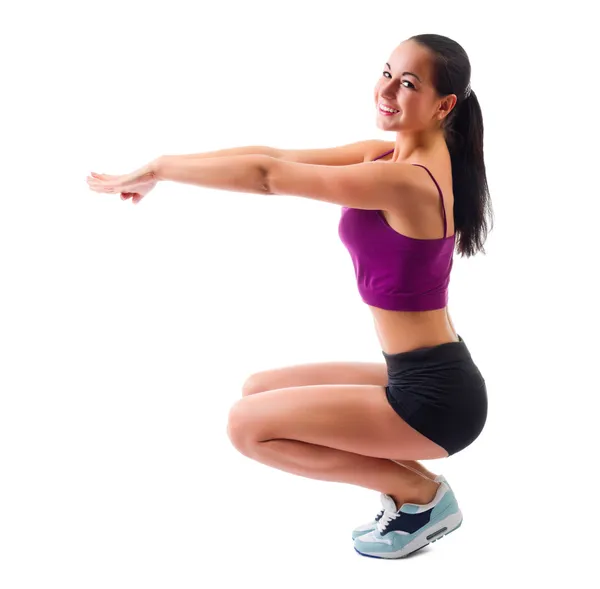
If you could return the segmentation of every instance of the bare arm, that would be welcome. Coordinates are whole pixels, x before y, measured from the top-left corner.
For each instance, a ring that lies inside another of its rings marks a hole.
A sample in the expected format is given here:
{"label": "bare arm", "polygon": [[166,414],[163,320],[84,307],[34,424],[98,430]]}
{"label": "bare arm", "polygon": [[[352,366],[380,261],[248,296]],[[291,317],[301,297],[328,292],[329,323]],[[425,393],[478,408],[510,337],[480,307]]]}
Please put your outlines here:
{"label": "bare arm", "polygon": [[178,155],[175,157],[197,160],[207,158],[228,157],[244,155],[264,155],[276,158],[282,155],[282,150],[273,147],[263,146],[243,146],[213,151],[194,154],[186,154]]}
{"label": "bare arm", "polygon": [[[152,163],[153,173],[157,180],[167,180],[216,189],[255,194],[291,194],[359,208],[386,208],[390,198],[396,200],[400,179],[394,180],[391,167],[385,166],[361,166],[374,150],[382,150],[388,143],[377,140],[367,140],[331,148],[297,150],[280,149],[263,146],[240,147],[189,155],[163,155]],[[413,175],[415,168],[406,164],[406,176]],[[400,166],[396,166],[397,172],[401,173]],[[372,191],[378,196],[371,196]]]}
{"label": "bare arm", "polygon": [[382,153],[391,148],[395,144],[386,141],[370,139],[332,147],[305,149],[281,149],[262,145],[256,146],[246,146],[230,148],[202,153],[177,155],[177,157],[195,160],[222,157],[229,157],[247,155],[262,155],[284,160],[317,165],[329,165],[340,166],[360,163]]}
{"label": "bare arm", "polygon": [[413,198],[422,193],[423,176],[412,164],[402,163],[391,166],[380,163],[362,163],[339,166],[307,164],[263,155],[252,154],[196,160],[178,156],[161,156],[151,166],[154,179],[173,181],[221,190],[268,195],[282,195],[297,196],[353,208],[372,210],[392,210],[399,206],[397,201]]}
{"label": "bare arm", "polygon": [[160,181],[171,181],[199,186],[207,188],[245,193],[264,194],[269,194],[267,181],[268,177],[269,162],[273,162],[277,159],[264,155],[238,155],[223,157],[209,157],[198,159],[191,157],[175,155],[161,156],[151,164],[155,178]]}

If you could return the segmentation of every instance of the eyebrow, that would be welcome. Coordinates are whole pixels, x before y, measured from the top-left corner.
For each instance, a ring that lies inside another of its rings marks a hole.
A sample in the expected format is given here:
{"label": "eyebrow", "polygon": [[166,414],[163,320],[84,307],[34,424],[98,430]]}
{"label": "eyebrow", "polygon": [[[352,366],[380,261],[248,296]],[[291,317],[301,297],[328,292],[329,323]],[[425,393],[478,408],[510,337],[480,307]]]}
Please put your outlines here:
{"label": "eyebrow", "polygon": [[[402,75],[410,75],[414,77],[420,82],[422,83],[421,79],[415,74],[411,72],[403,72]],[[387,67],[390,69],[392,69],[391,68],[390,64],[386,62]]]}

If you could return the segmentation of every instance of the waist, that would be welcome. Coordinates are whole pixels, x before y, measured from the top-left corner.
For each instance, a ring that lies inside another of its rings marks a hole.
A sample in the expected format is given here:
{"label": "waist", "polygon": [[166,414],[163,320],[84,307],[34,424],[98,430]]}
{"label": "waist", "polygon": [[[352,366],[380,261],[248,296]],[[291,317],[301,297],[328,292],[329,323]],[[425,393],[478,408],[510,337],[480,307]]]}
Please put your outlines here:
{"label": "waist", "polygon": [[370,307],[378,339],[382,350],[388,354],[397,354],[420,348],[431,347],[453,341],[457,341],[458,337],[449,319],[447,307],[435,310],[418,312],[392,311],[371,306]]}
{"label": "waist", "polygon": [[[390,354],[382,351],[386,364],[390,381],[402,375],[417,372],[421,372],[430,368],[437,368],[461,364],[474,365],[470,352],[462,337],[458,335],[458,341],[452,341],[433,346],[424,347],[398,353]],[[472,370],[477,371],[476,366]]]}

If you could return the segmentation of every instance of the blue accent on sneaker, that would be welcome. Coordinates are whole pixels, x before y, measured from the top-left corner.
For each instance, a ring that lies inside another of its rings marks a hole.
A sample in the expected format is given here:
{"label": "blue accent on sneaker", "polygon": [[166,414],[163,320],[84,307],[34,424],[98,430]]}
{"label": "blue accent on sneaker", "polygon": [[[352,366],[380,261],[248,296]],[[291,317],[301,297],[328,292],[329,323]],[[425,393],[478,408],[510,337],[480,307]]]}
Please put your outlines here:
{"label": "blue accent on sneaker", "polygon": [[409,513],[413,514],[414,513],[418,513],[419,509],[419,506],[415,504],[404,504],[401,509],[405,513]]}
{"label": "blue accent on sneaker", "polygon": [[[354,529],[352,533],[352,538],[353,540],[365,534],[373,531],[377,529],[377,524],[384,513],[384,510],[381,510],[374,519],[367,523],[359,526]],[[412,504],[404,504],[402,507],[406,513],[413,513],[419,510],[419,506]],[[444,476],[440,474],[433,480],[436,482],[444,482],[449,485]]]}
{"label": "blue accent on sneaker", "polygon": [[[431,540],[432,544],[446,535],[458,529],[462,525],[462,521],[455,528],[436,538]],[[404,558],[417,552],[421,549],[426,547],[429,543],[424,544],[418,548],[404,555],[396,558]],[[361,552],[355,547],[355,551],[361,555],[361,556],[365,556],[371,558],[381,559],[386,557],[372,555]]]}
{"label": "blue accent on sneaker", "polygon": [[385,512],[377,523],[375,529],[354,539],[354,547],[359,554],[377,558],[402,558],[418,550],[460,527],[463,518],[452,490],[446,482],[442,481],[434,498],[430,503],[422,505],[410,504],[404,504],[398,509],[392,498],[384,494],[380,495]]}

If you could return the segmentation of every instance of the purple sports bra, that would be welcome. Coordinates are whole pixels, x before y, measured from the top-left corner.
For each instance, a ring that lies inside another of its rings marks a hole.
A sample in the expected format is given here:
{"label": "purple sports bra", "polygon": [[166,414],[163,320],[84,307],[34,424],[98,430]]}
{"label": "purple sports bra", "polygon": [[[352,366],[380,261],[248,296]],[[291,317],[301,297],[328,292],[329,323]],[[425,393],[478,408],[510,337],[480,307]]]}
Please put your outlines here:
{"label": "purple sports bra", "polygon": [[[359,294],[364,302],[372,306],[388,310],[407,311],[424,311],[444,308],[448,301],[448,290],[455,246],[455,235],[447,236],[447,218],[441,188],[429,170],[421,164],[411,164],[424,168],[430,175],[439,191],[444,219],[444,238],[424,239],[412,238],[399,233],[388,224],[381,211],[343,207],[338,229],[339,237],[349,252],[354,266]],[[394,152],[390,150],[373,161]]]}

